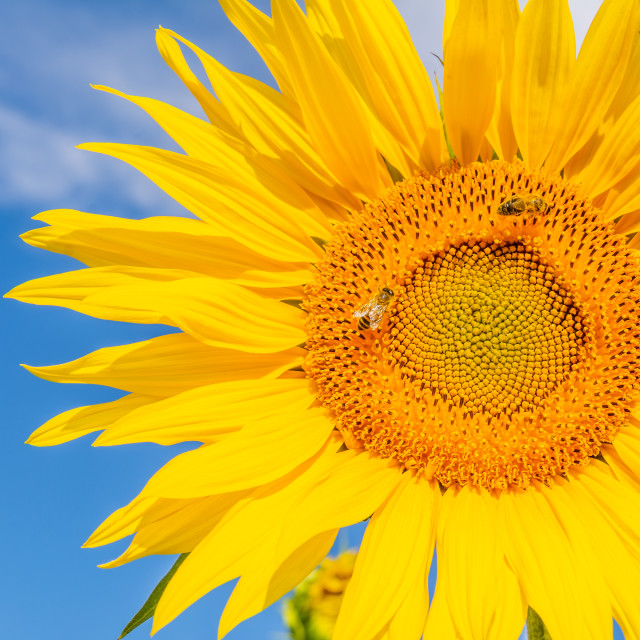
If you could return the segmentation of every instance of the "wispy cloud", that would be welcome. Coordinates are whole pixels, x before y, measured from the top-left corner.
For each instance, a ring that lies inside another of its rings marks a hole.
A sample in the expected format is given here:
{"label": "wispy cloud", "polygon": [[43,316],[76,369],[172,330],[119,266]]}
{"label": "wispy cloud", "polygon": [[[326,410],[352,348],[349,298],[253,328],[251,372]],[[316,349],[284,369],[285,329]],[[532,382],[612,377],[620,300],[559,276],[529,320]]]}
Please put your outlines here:
{"label": "wispy cloud", "polygon": [[34,201],[41,201],[46,198],[60,198],[68,196],[72,190],[72,184],[95,180],[95,171],[86,163],[79,158],[79,154],[74,148],[75,141],[71,135],[40,121],[35,117],[14,109],[0,106],[0,137],[3,141],[3,168],[0,174],[0,197],[8,203],[24,197]]}
{"label": "wispy cloud", "polygon": [[127,206],[152,213],[177,213],[182,211],[145,178],[117,161],[74,149],[75,145],[87,141],[114,141],[172,148],[173,144],[150,118],[122,99],[91,90],[89,83],[103,84],[134,94],[156,97],[198,115],[202,113],[194,99],[163,61],[156,50],[154,29],[161,22],[200,42],[205,48],[214,43],[224,61],[231,62],[237,48],[241,70],[249,73],[252,66],[264,74],[257,56],[252,60],[248,48],[229,26],[215,2],[192,2],[187,13],[180,3],[164,2],[150,3],[143,9],[124,2],[86,4],[78,3],[49,3],[36,0],[10,4],[4,18],[13,28],[5,30],[0,43],[0,137],[2,144],[0,179],[0,204],[8,215],[16,202],[34,208],[61,206],[105,212],[106,206],[118,206],[120,216]]}

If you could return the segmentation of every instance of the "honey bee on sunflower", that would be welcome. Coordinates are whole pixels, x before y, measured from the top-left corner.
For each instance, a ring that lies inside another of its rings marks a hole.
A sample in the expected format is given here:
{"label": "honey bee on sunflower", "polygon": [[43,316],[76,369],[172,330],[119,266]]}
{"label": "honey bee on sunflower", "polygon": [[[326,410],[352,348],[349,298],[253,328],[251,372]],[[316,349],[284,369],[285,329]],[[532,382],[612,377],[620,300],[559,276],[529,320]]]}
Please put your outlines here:
{"label": "honey bee on sunflower", "polygon": [[519,216],[526,212],[529,213],[543,213],[547,210],[549,206],[539,195],[533,194],[523,194],[519,195],[515,195],[503,201],[498,207],[498,214],[506,216]]}
{"label": "honey bee on sunflower", "polygon": [[370,300],[354,312],[353,316],[358,319],[357,328],[361,331],[369,329],[375,330],[379,327],[385,313],[394,296],[393,288],[384,286]]}

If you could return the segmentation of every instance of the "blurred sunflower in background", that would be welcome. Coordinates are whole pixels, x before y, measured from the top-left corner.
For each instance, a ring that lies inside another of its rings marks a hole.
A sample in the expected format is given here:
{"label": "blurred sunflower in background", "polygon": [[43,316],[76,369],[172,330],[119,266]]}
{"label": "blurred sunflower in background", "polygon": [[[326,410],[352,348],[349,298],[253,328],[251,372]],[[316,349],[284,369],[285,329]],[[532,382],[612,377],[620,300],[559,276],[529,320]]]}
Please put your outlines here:
{"label": "blurred sunflower in background", "polygon": [[291,640],[331,640],[343,597],[352,575],[356,557],[356,551],[345,551],[336,557],[326,557],[317,569],[310,574],[295,590],[291,598],[285,601],[283,608],[283,616],[288,628]]}
{"label": "blurred sunflower in background", "polygon": [[[29,442],[44,447],[102,430],[95,444],[202,442],[200,448],[178,455],[156,473],[133,501],[107,518],[86,544],[101,545],[135,534],[127,551],[107,567],[152,554],[190,553],[172,577],[154,613],[154,633],[205,593],[240,576],[220,622],[220,637],[294,588],[322,561],[341,528],[371,517],[332,635],[337,640],[448,638],[505,640],[519,636],[529,607],[539,614],[554,640],[611,637],[614,617],[628,638],[640,638],[640,412],[639,245],[640,209],[640,4],[635,0],[605,0],[576,58],[573,24],[566,0],[529,0],[521,15],[517,0],[447,0],[444,30],[444,71],[439,101],[403,22],[390,0],[306,0],[306,15],[293,0],[273,0],[270,18],[244,0],[221,0],[224,10],[266,61],[280,90],[230,71],[193,44],[165,28],[157,30],[159,52],[201,104],[208,122],[162,103],[101,87],[142,107],[185,152],[117,144],[87,144],[82,147],[121,159],[142,172],[198,218],[153,217],[137,221],[67,210],[48,211],[35,217],[49,226],[25,233],[26,243],[79,258],[89,268],[30,281],[7,294],[24,302],[63,306],[103,319],[174,326],[182,331],[135,344],[105,348],[67,364],[29,369],[46,380],[105,384],[130,392],[118,401],[67,411],[35,431]],[[182,46],[196,54],[214,90],[210,92],[187,66]],[[430,608],[427,576],[435,545],[438,564],[437,588]]]}

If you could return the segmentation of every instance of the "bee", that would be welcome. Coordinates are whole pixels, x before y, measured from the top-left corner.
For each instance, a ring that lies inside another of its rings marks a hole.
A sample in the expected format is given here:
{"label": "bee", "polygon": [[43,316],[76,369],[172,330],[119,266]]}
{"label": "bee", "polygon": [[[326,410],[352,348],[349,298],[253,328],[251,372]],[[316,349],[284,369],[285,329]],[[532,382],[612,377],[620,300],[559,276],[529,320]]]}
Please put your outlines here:
{"label": "bee", "polygon": [[383,318],[385,312],[394,297],[394,291],[388,287],[384,287],[365,304],[353,313],[353,317],[358,318],[358,330],[363,331],[370,328],[374,330],[378,328]]}
{"label": "bee", "polygon": [[535,213],[543,213],[547,210],[549,205],[539,196],[534,194],[523,194],[519,195],[514,195],[500,204],[498,208],[498,214],[508,216],[519,216],[526,212]]}

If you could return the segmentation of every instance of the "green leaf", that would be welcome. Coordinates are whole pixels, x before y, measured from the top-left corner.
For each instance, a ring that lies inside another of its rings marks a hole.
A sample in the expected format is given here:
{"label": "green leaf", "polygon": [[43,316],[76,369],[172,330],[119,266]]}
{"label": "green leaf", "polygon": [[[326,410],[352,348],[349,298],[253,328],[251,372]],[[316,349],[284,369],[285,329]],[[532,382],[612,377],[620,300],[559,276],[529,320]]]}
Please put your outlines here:
{"label": "green leaf", "polygon": [[527,634],[528,640],[552,640],[550,635],[539,615],[530,607],[529,608],[527,618]]}
{"label": "green leaf", "polygon": [[178,558],[170,570],[160,581],[154,589],[144,604],[125,627],[118,638],[120,640],[140,625],[149,619],[154,615],[157,605],[167,585],[179,567],[189,554],[184,552]]}

